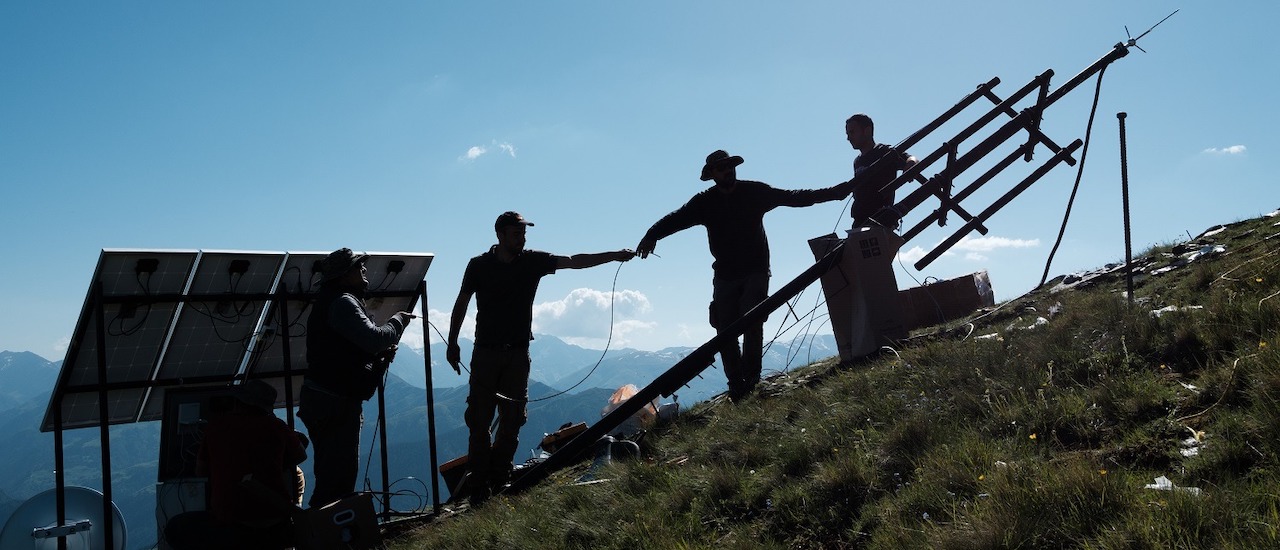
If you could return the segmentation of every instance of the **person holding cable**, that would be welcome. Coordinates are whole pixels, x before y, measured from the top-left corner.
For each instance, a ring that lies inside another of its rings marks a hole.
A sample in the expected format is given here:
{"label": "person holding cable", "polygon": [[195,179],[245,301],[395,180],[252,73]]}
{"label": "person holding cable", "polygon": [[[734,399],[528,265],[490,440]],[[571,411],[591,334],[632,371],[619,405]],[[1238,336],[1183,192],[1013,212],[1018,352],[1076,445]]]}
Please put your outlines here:
{"label": "person holding cable", "polygon": [[[476,297],[477,312],[465,422],[469,430],[466,488],[472,505],[479,505],[508,482],[518,444],[519,431],[527,419],[526,407],[530,367],[529,344],[532,339],[532,306],[540,279],[558,270],[588,268],[615,261],[626,262],[636,255],[630,250],[562,256],[536,250],[526,250],[526,228],[535,225],[516,212],[508,211],[498,216],[494,225],[497,241],[487,252],[472,258],[466,266],[460,290],[452,311],[447,343],[446,359],[457,373],[461,375],[461,356],[458,337],[472,297]],[[490,426],[496,409],[498,417],[496,434],[491,434]]]}
{"label": "person holding cable", "polygon": [[[708,155],[701,173],[701,181],[714,180],[714,185],[696,194],[684,205],[660,219],[650,227],[635,250],[643,258],[654,252],[658,240],[700,224],[706,228],[710,251],[713,257],[713,293],[709,311],[710,325],[720,332],[767,297],[770,272],[770,255],[763,219],[766,213],[780,206],[799,207],[846,198],[852,190],[851,181],[816,190],[790,190],[778,189],[761,182],[737,179],[736,168],[744,162],[742,156],[730,156],[725,150],[717,150]],[[760,381],[762,367],[763,329],[765,319],[760,319],[745,330],[741,352],[736,338],[726,342],[719,350],[727,381],[729,400],[736,402],[746,397]]]}
{"label": "person holding cable", "polygon": [[360,429],[363,423],[362,404],[376,392],[394,355],[399,341],[413,314],[401,310],[380,326],[371,319],[363,298],[369,284],[364,263],[369,256],[344,248],[331,253],[320,262],[322,276],[321,285],[308,319],[306,339],[308,368],[299,397],[298,416],[306,427],[313,451],[313,473],[315,489],[308,503],[314,508],[345,498],[355,490],[358,474]]}

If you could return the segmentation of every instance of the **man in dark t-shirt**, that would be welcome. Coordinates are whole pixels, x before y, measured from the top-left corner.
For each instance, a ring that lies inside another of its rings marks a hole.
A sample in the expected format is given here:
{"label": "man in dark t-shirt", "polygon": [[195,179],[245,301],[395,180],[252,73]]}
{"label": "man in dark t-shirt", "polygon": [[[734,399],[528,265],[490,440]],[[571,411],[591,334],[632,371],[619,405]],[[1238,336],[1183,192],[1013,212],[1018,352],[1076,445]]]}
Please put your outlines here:
{"label": "man in dark t-shirt", "polygon": [[[684,205],[660,219],[648,230],[637,247],[637,252],[643,258],[653,251],[658,240],[697,225],[705,226],[713,262],[713,293],[709,317],[712,328],[723,330],[767,297],[770,272],[770,253],[763,222],[764,214],[780,206],[801,207],[844,198],[851,192],[851,182],[844,182],[828,188],[811,190],[788,190],[774,188],[764,183],[737,179],[736,167],[744,162],[742,157],[718,150],[707,156],[700,180],[714,180],[715,185],[696,194]],[[764,318],[745,330],[741,352],[736,339],[728,342],[719,349],[727,380],[730,399],[736,402],[753,390],[761,377]]]}
{"label": "man in dark t-shirt", "polygon": [[[498,217],[494,226],[498,242],[487,252],[471,259],[465,270],[459,294],[452,311],[446,354],[448,362],[461,375],[461,357],[458,338],[472,295],[476,296],[475,342],[471,362],[470,391],[464,418],[469,431],[466,487],[473,504],[479,504],[508,481],[518,443],[519,430],[527,419],[526,409],[530,363],[528,347],[531,340],[532,306],[540,279],[560,269],[576,269],[592,267],[613,261],[627,261],[635,255],[631,250],[565,256],[525,249],[527,227],[533,225],[516,212],[508,211]],[[491,434],[489,429],[496,409],[498,416],[497,434]]]}
{"label": "man in dark t-shirt", "polygon": [[894,209],[894,189],[883,189],[896,178],[899,171],[910,169],[917,161],[914,157],[904,152],[899,152],[889,145],[876,143],[873,135],[874,127],[872,119],[867,115],[859,113],[846,120],[846,135],[851,146],[860,152],[854,163],[855,178],[862,177],[853,191],[854,200],[851,212],[854,227],[862,227],[874,224],[892,229],[896,227],[902,215]]}

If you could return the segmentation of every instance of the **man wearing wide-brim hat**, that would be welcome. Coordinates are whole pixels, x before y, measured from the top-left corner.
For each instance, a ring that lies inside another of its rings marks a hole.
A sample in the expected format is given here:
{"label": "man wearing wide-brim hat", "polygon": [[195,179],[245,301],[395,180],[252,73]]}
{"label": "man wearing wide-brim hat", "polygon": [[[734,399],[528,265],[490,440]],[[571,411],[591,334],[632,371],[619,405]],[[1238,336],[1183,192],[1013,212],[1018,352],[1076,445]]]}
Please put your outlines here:
{"label": "man wearing wide-brim hat", "polygon": [[321,261],[321,286],[308,318],[306,335],[308,369],[299,398],[298,416],[306,427],[312,445],[314,490],[309,502],[313,508],[344,498],[354,491],[358,475],[359,437],[363,420],[362,403],[373,395],[380,384],[406,326],[414,316],[406,311],[396,312],[386,323],[378,324],[371,319],[362,297],[368,286],[365,264],[368,256],[344,247],[334,251]]}
{"label": "man wearing wide-brim hat", "polygon": [[[629,250],[561,256],[542,251],[525,249],[527,228],[534,225],[517,212],[507,211],[498,216],[494,224],[497,241],[487,252],[473,258],[467,263],[459,293],[452,311],[446,351],[447,362],[461,375],[461,351],[457,340],[472,297],[476,296],[477,308],[467,407],[464,417],[469,432],[466,491],[473,506],[482,503],[494,492],[502,490],[509,478],[518,444],[519,431],[527,419],[528,382],[530,370],[529,344],[533,337],[531,330],[533,302],[540,279],[560,269],[589,268],[613,261],[626,262],[635,255]],[[496,409],[498,417],[496,434],[489,431]]]}
{"label": "man wearing wide-brim hat", "polygon": [[[780,206],[801,207],[845,198],[853,190],[849,181],[828,188],[809,190],[790,190],[778,189],[761,182],[737,179],[736,169],[745,162],[742,157],[718,150],[708,155],[701,171],[701,181],[714,180],[714,185],[696,194],[684,205],[661,218],[646,233],[635,250],[643,259],[653,252],[658,241],[677,232],[699,225],[705,226],[713,262],[713,293],[709,315],[710,325],[718,330],[724,329],[767,297],[770,272],[770,254],[763,221],[764,214]],[[735,339],[727,342],[719,349],[727,380],[729,397],[735,402],[745,397],[760,381],[764,319],[745,330],[741,352]]]}

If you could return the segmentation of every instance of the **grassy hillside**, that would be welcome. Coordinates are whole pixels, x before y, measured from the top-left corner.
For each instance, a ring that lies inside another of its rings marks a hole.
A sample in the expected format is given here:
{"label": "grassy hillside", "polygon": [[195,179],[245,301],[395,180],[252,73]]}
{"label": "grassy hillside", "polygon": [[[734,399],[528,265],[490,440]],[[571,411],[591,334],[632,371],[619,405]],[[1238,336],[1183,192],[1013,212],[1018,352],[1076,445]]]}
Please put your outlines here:
{"label": "grassy hillside", "polygon": [[[1133,307],[1125,299],[1121,274],[1103,270],[1082,280],[1059,281],[970,320],[927,330],[896,350],[851,367],[824,361],[774,377],[757,395],[739,406],[716,400],[687,411],[675,423],[653,429],[642,442],[643,459],[613,464],[595,484],[574,484],[586,464],[520,495],[497,497],[479,509],[452,511],[393,540],[392,548],[1271,548],[1280,544],[1280,432],[1280,296],[1278,217],[1240,222],[1186,244],[1158,247],[1143,254]],[[1163,475],[1172,485],[1149,489]]]}

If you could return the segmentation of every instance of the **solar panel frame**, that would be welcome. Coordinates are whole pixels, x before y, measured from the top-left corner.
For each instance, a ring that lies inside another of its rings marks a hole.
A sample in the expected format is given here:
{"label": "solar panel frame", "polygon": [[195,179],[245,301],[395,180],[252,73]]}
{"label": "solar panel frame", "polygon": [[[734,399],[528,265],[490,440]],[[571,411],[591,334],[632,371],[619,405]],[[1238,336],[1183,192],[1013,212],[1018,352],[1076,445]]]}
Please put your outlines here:
{"label": "solar panel frame", "polygon": [[[319,288],[318,263],[328,252],[266,252],[260,251],[103,249],[40,430],[48,431],[101,425],[98,397],[104,391],[108,401],[108,425],[158,419],[163,414],[165,389],[226,385],[248,377],[265,379],[278,390],[277,407],[286,405],[284,367],[300,372],[289,377],[296,400],[306,366],[306,324],[311,302]],[[365,263],[370,281],[368,308],[372,320],[381,324],[397,311],[413,309],[420,296],[419,291],[434,254],[373,252]],[[106,382],[98,381],[98,318],[103,319]],[[288,336],[288,358],[277,346],[283,347],[281,334]],[[61,403],[61,426],[55,425],[56,403]],[[229,318],[224,331],[216,326],[218,316]],[[281,323],[279,311],[282,306],[289,318]]]}

